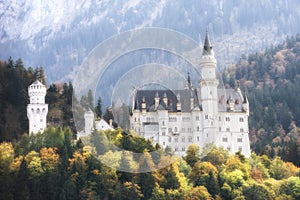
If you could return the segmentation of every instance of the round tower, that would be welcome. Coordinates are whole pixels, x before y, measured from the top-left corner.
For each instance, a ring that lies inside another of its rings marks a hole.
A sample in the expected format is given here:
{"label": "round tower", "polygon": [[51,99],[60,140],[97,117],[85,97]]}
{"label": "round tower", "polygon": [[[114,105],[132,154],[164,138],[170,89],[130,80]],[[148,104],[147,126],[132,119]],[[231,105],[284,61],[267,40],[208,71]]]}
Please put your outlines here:
{"label": "round tower", "polygon": [[205,137],[208,142],[213,142],[215,139],[216,130],[217,126],[216,121],[218,113],[217,93],[218,81],[216,74],[216,66],[217,62],[214,55],[213,48],[210,41],[208,37],[208,32],[206,32],[205,42],[204,43],[202,56],[200,62],[201,79],[199,83],[200,89],[200,100],[202,105],[203,115],[203,126]]}
{"label": "round tower", "polygon": [[39,132],[43,132],[45,130],[47,122],[46,119],[48,111],[48,104],[45,104],[45,98],[47,89],[45,85],[44,85],[38,80],[35,81],[35,82],[31,84],[28,88],[28,92],[30,100],[30,104],[28,104],[27,109],[27,116],[29,120],[29,133],[31,134],[35,134]]}

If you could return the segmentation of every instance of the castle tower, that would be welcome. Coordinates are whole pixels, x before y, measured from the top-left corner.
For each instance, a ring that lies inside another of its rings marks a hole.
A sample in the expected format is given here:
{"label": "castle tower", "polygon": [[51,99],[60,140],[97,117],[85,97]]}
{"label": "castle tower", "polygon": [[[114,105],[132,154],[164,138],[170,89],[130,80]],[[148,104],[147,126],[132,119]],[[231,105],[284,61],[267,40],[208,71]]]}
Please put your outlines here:
{"label": "castle tower", "polygon": [[94,127],[94,113],[90,110],[84,113],[85,125],[85,134],[89,134],[93,131]]}
{"label": "castle tower", "polygon": [[215,138],[217,126],[217,117],[218,113],[217,94],[218,81],[216,77],[216,65],[217,63],[214,55],[213,48],[210,41],[208,37],[208,32],[206,32],[205,42],[204,44],[202,56],[200,61],[200,65],[201,79],[199,83],[200,91],[200,100],[202,105],[203,113],[203,128],[204,138],[207,142],[211,142],[215,141]]}
{"label": "castle tower", "polygon": [[46,119],[48,111],[48,104],[45,104],[46,88],[46,86],[42,84],[39,80],[36,80],[35,82],[31,84],[28,88],[28,92],[30,99],[30,104],[28,104],[27,109],[27,116],[29,120],[29,134],[35,134],[39,132],[43,132],[45,130],[46,126]]}

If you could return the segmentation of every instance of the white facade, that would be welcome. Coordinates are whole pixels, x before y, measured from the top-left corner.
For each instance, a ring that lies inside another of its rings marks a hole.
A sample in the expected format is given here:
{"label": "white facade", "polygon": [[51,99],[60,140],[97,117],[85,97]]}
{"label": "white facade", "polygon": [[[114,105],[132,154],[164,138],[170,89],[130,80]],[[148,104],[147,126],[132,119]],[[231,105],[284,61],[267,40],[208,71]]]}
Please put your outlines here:
{"label": "white facade", "polygon": [[113,130],[113,129],[112,125],[109,124],[104,120],[103,119],[97,120],[94,119],[94,114],[91,110],[84,112],[84,120],[85,126],[83,131],[77,132],[77,140],[81,138],[81,137],[85,137],[91,134],[94,130],[94,129],[98,131],[107,130]]}
{"label": "white facade", "polygon": [[27,116],[29,120],[29,134],[35,134],[39,132],[43,132],[45,130],[47,123],[46,119],[48,111],[48,104],[45,104],[46,88],[46,86],[42,84],[39,80],[37,80],[28,87],[28,91],[30,99],[30,104],[28,104],[27,109]]}
{"label": "white facade", "polygon": [[232,153],[239,151],[246,156],[250,156],[249,130],[248,126],[249,106],[247,97],[242,95],[240,88],[232,89],[218,89],[218,80],[216,76],[216,61],[213,50],[207,35],[206,36],[202,57],[200,63],[201,78],[199,82],[199,88],[192,89],[189,77],[186,89],[176,91],[160,90],[155,91],[151,90],[141,90],[137,92],[130,119],[130,126],[132,130],[146,138],[152,139],[154,143],[158,143],[165,148],[168,146],[178,155],[184,155],[189,145],[195,143],[199,145],[201,149],[208,144],[212,144],[227,149]]}

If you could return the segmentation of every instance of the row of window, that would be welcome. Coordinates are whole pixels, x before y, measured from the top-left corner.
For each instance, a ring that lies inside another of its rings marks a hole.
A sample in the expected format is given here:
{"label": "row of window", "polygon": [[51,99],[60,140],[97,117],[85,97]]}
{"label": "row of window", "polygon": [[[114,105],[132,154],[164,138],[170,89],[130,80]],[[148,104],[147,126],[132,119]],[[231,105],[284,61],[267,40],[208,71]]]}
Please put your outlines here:
{"label": "row of window", "polygon": [[[168,128],[168,132],[171,133],[173,132],[173,129],[172,128]],[[191,133],[192,131],[192,129],[191,128],[187,128],[187,132]],[[200,131],[200,127],[198,125],[196,128],[197,133],[198,132]],[[227,127],[226,130],[226,132],[230,132],[231,131],[230,127]],[[185,127],[184,129],[183,127],[181,130],[182,133],[185,133],[186,131]],[[174,127],[174,132],[177,133],[178,131],[177,127]],[[244,128],[240,128],[240,132],[242,133],[244,132]],[[222,130],[222,129],[220,126],[219,129],[220,133]],[[165,135],[165,132],[163,132],[163,135]]]}
{"label": "row of window", "polygon": [[[230,132],[231,131],[230,127],[227,127],[226,130],[226,132]],[[242,132],[243,134],[244,130],[243,128],[242,128],[240,128],[240,132]],[[220,133],[222,130],[222,128],[220,126],[219,129]]]}
{"label": "row of window", "polygon": [[[189,143],[194,141],[193,140],[193,139],[190,135],[187,139],[189,140],[187,140]],[[175,143],[178,143],[179,142],[179,138],[177,137],[175,137],[174,140]],[[186,139],[183,135],[181,138],[181,142],[185,142],[186,140]],[[172,141],[172,137],[169,137],[168,142],[171,143]],[[198,138],[199,140],[199,135]]]}
{"label": "row of window", "polygon": [[[222,140],[222,142],[228,142],[228,138],[227,137],[223,137]],[[237,138],[237,141],[238,143],[242,143],[243,142],[242,138],[238,137],[240,138]]]}
{"label": "row of window", "polygon": [[[175,122],[177,121],[177,117],[169,117],[169,122]],[[190,117],[183,117],[182,120],[183,122],[187,122],[190,121]],[[147,117],[146,120],[147,122],[154,121],[154,117]],[[226,116],[228,117],[225,117],[225,121],[228,122],[229,122],[231,121],[230,117]],[[240,117],[239,120],[239,122],[244,122],[244,117]],[[199,121],[200,119],[200,117],[198,116],[196,116],[196,121]],[[205,115],[205,119],[209,119],[209,116],[207,115]],[[222,119],[220,115],[219,117],[219,121],[222,121]],[[134,119],[135,123],[137,120],[135,117]],[[163,120],[163,124],[164,126],[164,122]]]}

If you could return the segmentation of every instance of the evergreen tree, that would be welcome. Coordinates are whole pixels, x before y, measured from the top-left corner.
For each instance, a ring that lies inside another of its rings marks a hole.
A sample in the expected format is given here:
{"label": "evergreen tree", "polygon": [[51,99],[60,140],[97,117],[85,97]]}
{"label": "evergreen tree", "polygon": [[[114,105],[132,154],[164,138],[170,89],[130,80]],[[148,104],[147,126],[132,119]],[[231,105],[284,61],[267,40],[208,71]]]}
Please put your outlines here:
{"label": "evergreen tree", "polygon": [[98,118],[102,118],[102,101],[101,97],[99,97],[97,103],[97,105],[95,109],[97,119]]}

